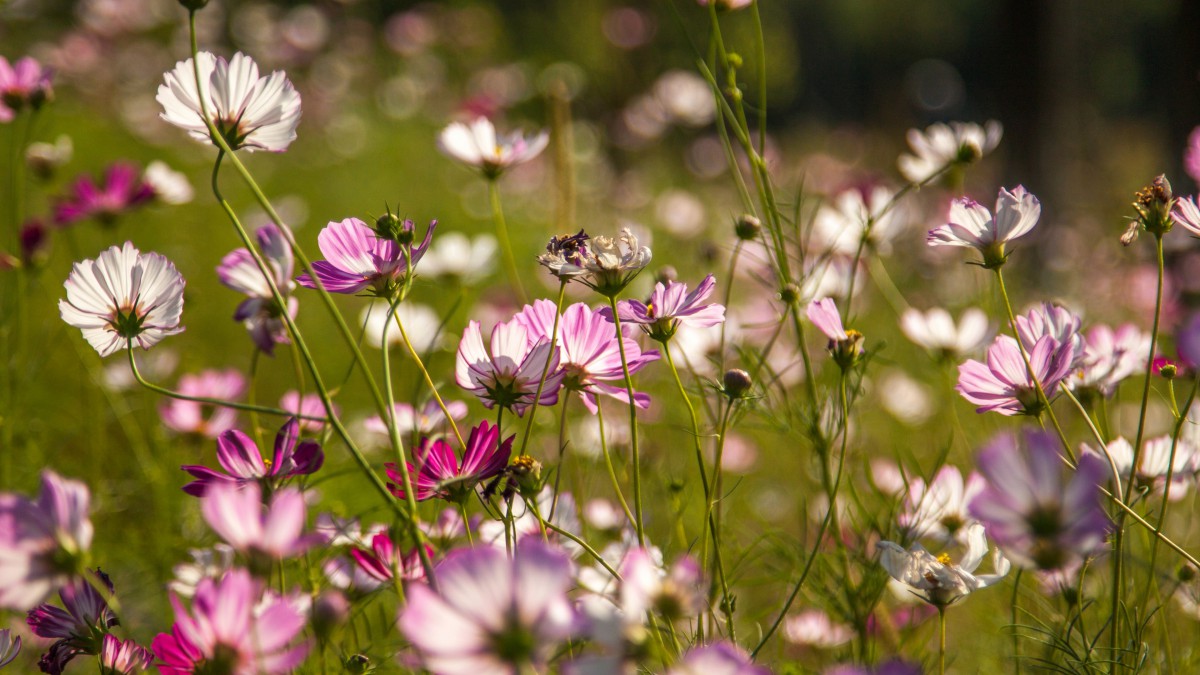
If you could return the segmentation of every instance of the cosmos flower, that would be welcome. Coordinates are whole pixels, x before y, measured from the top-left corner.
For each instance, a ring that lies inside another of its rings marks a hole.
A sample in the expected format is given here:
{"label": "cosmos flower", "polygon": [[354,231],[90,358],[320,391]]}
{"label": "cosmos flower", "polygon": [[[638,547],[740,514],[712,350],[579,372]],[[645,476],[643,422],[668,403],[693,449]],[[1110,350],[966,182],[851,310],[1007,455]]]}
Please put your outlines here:
{"label": "cosmos flower", "polygon": [[21,650],[23,639],[18,635],[14,637],[12,629],[6,628],[0,630],[0,669],[11,663],[19,654]]}
{"label": "cosmos flower", "polygon": [[[1016,340],[1006,335],[997,337],[988,350],[986,364],[972,359],[960,365],[958,383],[955,388],[966,400],[977,405],[977,413],[994,411],[1006,416],[1019,415],[1039,415],[1044,408]],[[1033,374],[1047,397],[1053,396],[1070,372],[1072,353],[1070,349],[1062,349],[1053,336],[1047,335],[1038,340],[1028,355]]]}
{"label": "cosmos flower", "polygon": [[217,484],[239,486],[255,483],[274,489],[285,483],[289,478],[315,473],[323,464],[324,456],[320,446],[315,440],[299,440],[300,428],[296,419],[292,418],[285,423],[276,436],[273,455],[269,463],[263,459],[257,446],[249,436],[237,430],[225,431],[217,440],[217,459],[225,473],[197,465],[185,465],[180,468],[197,479],[184,486],[182,491],[197,497],[203,497],[212,486]]}
{"label": "cosmos flower", "polygon": [[626,616],[632,620],[644,621],[651,611],[669,621],[696,616],[702,613],[707,603],[707,586],[699,564],[690,557],[683,557],[667,572],[645,548],[637,547],[627,553],[620,569],[622,581],[620,588],[621,607]]}
{"label": "cosmos flower", "polygon": [[282,597],[262,588],[244,569],[234,569],[219,580],[205,579],[198,584],[190,612],[176,596],[171,597],[175,620],[170,633],[160,633],[152,643],[153,650],[160,662],[158,668],[165,675],[199,675],[212,672],[227,673],[231,675],[282,675],[290,673],[302,663],[309,647],[305,640],[296,640],[308,621],[295,597]]}
{"label": "cosmos flower", "polygon": [[1059,344],[1061,349],[1070,351],[1071,355],[1070,359],[1072,368],[1081,364],[1085,353],[1085,342],[1079,331],[1081,319],[1065,307],[1052,303],[1040,303],[1025,314],[1016,316],[1017,334],[1027,351],[1032,351],[1040,339],[1048,334]]}
{"label": "cosmos flower", "polygon": [[184,174],[173,170],[164,162],[156,160],[150,163],[146,168],[142,176],[142,181],[152,190],[155,200],[164,204],[177,205],[188,203],[194,198],[194,192],[193,187]]}
{"label": "cosmos flower", "polygon": [[941,308],[933,308],[924,312],[909,307],[901,316],[900,325],[903,332],[911,341],[940,358],[951,360],[956,360],[983,347],[988,340],[989,322],[986,314],[978,308],[969,308],[962,313],[957,326],[948,311]]}
{"label": "cosmos flower", "polygon": [[[216,438],[235,427],[237,419],[237,411],[228,407],[203,404],[197,401],[172,398],[159,407],[160,418],[165,426],[181,434],[194,434],[209,438]],[[237,401],[246,392],[246,379],[237,369],[206,370],[196,375],[184,375],[180,377],[177,387],[179,393],[186,396],[218,399],[228,401]]]}
{"label": "cosmos flower", "polygon": [[185,330],[179,324],[182,311],[184,281],[171,262],[157,253],[141,253],[129,241],[122,247],[113,246],[99,255],[97,259],[76,263],[65,284],[68,298],[59,301],[60,314],[65,322],[82,330],[85,338],[104,358],[122,349],[131,341],[147,350],[167,336],[179,333]]}
{"label": "cosmos flower", "polygon": [[[418,412],[408,403],[396,403],[393,407],[396,426],[402,434],[413,434],[432,436],[445,432],[447,418],[441,407],[436,400],[430,400]],[[389,435],[388,423],[377,415],[367,418],[364,422],[364,427],[369,431],[384,435]],[[460,401],[444,401],[451,418],[456,421],[464,419],[468,411],[467,405]]]}
{"label": "cosmos flower", "polygon": [[[318,236],[318,247],[327,260],[319,260],[312,263],[313,272],[326,290],[333,293],[354,294],[367,290],[380,297],[392,297],[411,268],[414,268],[429,247],[437,222],[431,222],[421,243],[406,247],[391,239],[378,236],[376,231],[357,218],[348,218],[338,222],[330,222]],[[299,284],[308,288],[317,288],[312,278],[306,273],[296,279]],[[412,221],[405,221],[409,233],[413,231]]]}
{"label": "cosmos flower", "polygon": [[914,154],[900,156],[898,163],[901,173],[912,183],[924,182],[948,166],[955,165],[963,166],[971,164],[989,153],[998,145],[1003,131],[1000,123],[992,119],[982,127],[972,123],[953,122],[948,125],[943,123],[933,124],[923,132],[916,129],[910,129],[907,134],[907,140]]}
{"label": "cosmos flower", "polygon": [[990,535],[1014,563],[1029,569],[1052,570],[1070,567],[1103,548],[1110,522],[1101,505],[1099,485],[1108,477],[1104,462],[1093,455],[1082,455],[1075,470],[1070,471],[1060,459],[1058,441],[1051,433],[1027,430],[1022,444],[1013,434],[1002,434],[979,452],[978,466],[989,485],[970,503],[970,514],[984,524]]}
{"label": "cosmos flower", "polygon": [[457,279],[466,284],[471,284],[486,278],[492,271],[495,265],[498,246],[496,238],[489,234],[481,234],[471,238],[459,232],[451,232],[440,235],[427,252],[423,260],[422,275],[433,277],[448,277]]}
{"label": "cosmos flower", "polygon": [[[1189,439],[1181,438],[1175,444],[1170,434],[1145,440],[1136,473],[1138,485],[1161,495],[1164,491],[1168,474],[1172,475],[1169,497],[1173,501],[1183,498],[1194,483],[1200,468],[1200,455]],[[1101,459],[1106,477],[1111,477],[1114,464],[1121,479],[1128,479],[1133,462],[1133,448],[1131,443],[1123,437],[1118,437],[1108,443],[1104,451],[1098,450],[1087,444],[1082,445],[1082,453]]]}
{"label": "cosmos flower", "polygon": [[0,123],[8,122],[15,118],[17,112],[26,107],[36,110],[53,97],[53,92],[50,81],[52,73],[31,57],[24,57],[11,64],[6,58],[0,55]]}
{"label": "cosmos flower", "polygon": [[922,478],[909,479],[908,495],[904,503],[904,509],[898,517],[898,524],[914,538],[932,537],[945,541],[960,531],[971,520],[968,513],[968,504],[985,486],[982,476],[972,472],[964,482],[962,473],[955,467],[949,465],[942,467],[927,485]]}
{"label": "cosmos flower", "polygon": [[889,188],[882,185],[846,189],[820,207],[813,219],[812,228],[813,243],[818,250],[833,254],[852,257],[857,255],[861,241],[866,251],[877,251],[883,254],[890,252],[891,241],[895,238],[904,222],[899,212],[893,208],[884,213],[883,209],[892,202],[895,193]]}
{"label": "cosmos flower", "polygon": [[769,675],[770,670],[764,667],[754,665],[749,654],[736,645],[722,641],[710,644],[694,647],[686,653],[667,671],[667,675]]}
{"label": "cosmos flower", "polygon": [[[657,283],[647,303],[643,304],[636,300],[623,300],[618,303],[618,316],[622,321],[641,325],[653,339],[660,341],[670,339],[682,324],[703,329],[725,322],[725,306],[718,304],[702,304],[711,293],[715,285],[715,277],[709,273],[694,291],[688,293],[687,285],[679,282]],[[611,316],[611,310],[607,310],[605,316]]]}
{"label": "cosmos flower", "polygon": [[132,673],[148,670],[154,661],[154,654],[131,639],[123,641],[110,634],[104,634],[100,654],[100,675],[128,675]]}
{"label": "cosmos flower", "polygon": [[320,541],[320,535],[303,535],[306,509],[303,494],[297,488],[287,488],[274,493],[271,497],[268,505],[264,508],[261,489],[256,482],[240,484],[229,482],[213,482],[207,486],[201,499],[201,511],[206,522],[221,538],[236,550],[250,555],[275,560],[283,560],[298,554]]}
{"label": "cosmos flower", "polygon": [[41,478],[41,491],[36,501],[19,494],[0,493],[0,608],[27,610],[42,602],[48,595],[68,582],[78,569],[74,566],[90,548],[94,530],[89,518],[91,494],[83,483],[62,478],[50,470],[43,470]]}
{"label": "cosmos flower", "polygon": [[515,132],[508,135],[498,135],[492,122],[485,117],[479,117],[469,124],[458,122],[451,123],[439,134],[437,145],[443,154],[478,170],[490,179],[496,178],[512,166],[530,161],[542,152],[548,145],[550,135],[543,130],[532,136],[526,136],[521,132]]}
{"label": "cosmos flower", "polygon": [[836,621],[825,612],[817,609],[810,609],[788,617],[784,625],[784,637],[793,644],[824,649],[834,648],[850,642],[855,635],[854,630],[848,625]]}
{"label": "cosmos flower", "polygon": [[[39,666],[43,672],[60,675],[71,660],[81,654],[99,654],[101,650],[101,637],[118,623],[117,618],[109,609],[103,597],[89,582],[83,579],[74,579],[58,592],[64,608],[48,604],[40,605],[30,610],[26,621],[32,632],[39,637],[55,640],[39,660]],[[113,593],[113,586],[108,576],[96,569],[94,573],[106,586],[109,593]]]}
{"label": "cosmos flower", "polygon": [[1005,247],[1007,243],[1030,232],[1037,223],[1041,210],[1040,201],[1020,185],[1011,190],[1000,188],[994,215],[983,206],[968,197],[957,198],[951,204],[948,223],[928,231],[927,242],[929,246],[954,246],[974,248],[981,253],[983,266],[991,270],[1002,266],[1007,258]]}
{"label": "cosmos flower", "polygon": [[[314,392],[301,395],[300,391],[290,390],[282,395],[279,402],[280,409],[293,414],[299,425],[299,429],[302,434],[319,434],[324,428],[326,423],[320,420],[326,418],[326,408],[320,394]],[[335,415],[340,414],[340,407],[335,404],[333,407]]]}
{"label": "cosmos flower", "polygon": [[[356,547],[349,551],[361,571],[381,582],[390,582],[397,576],[407,581],[425,579],[425,574],[418,550],[414,548],[402,556],[398,555],[398,548],[388,532],[382,532],[375,535],[371,540],[370,550]],[[433,548],[425,543],[427,552],[432,558]]]}
{"label": "cosmos flower", "polygon": [[127,162],[117,162],[107,167],[102,180],[98,185],[89,174],[78,178],[67,195],[57,198],[54,205],[54,224],[63,227],[92,217],[103,225],[113,225],[119,216],[155,198],[154,188],[141,177],[139,167]]}
{"label": "cosmos flower", "polygon": [[864,352],[862,346],[863,336],[858,330],[845,330],[837,308],[832,298],[822,298],[809,304],[806,310],[806,317],[829,339],[828,348],[836,363],[844,369],[851,367]]}
{"label": "cosmos flower", "polygon": [[194,596],[200,582],[205,579],[218,580],[234,567],[235,550],[225,543],[219,543],[210,548],[189,550],[190,562],[181,563],[173,567],[173,578],[167,585],[169,589],[178,596],[190,598]]}
{"label": "cosmos flower", "polygon": [[244,147],[251,152],[259,150],[283,153],[295,138],[301,111],[301,98],[283,72],[275,71],[270,76],[260,78],[257,64],[249,57],[239,52],[229,62],[208,52],[200,52],[197,56],[201,88],[198,93],[193,59],[178,62],[173,70],[164,75],[164,84],[159,86],[156,99],[163,107],[162,119],[184,130],[195,140],[214,144],[202,114],[206,110],[212,123],[233,151]]}
{"label": "cosmos flower", "polygon": [[583,266],[588,274],[582,281],[606,297],[613,297],[626,287],[638,273],[648,265],[652,257],[651,250],[645,246],[639,246],[639,241],[629,228],[624,228],[616,239],[602,235],[591,238],[587,250],[588,254],[583,260]]}
{"label": "cosmos flower", "polygon": [[1112,396],[1121,380],[1144,372],[1151,348],[1151,336],[1130,322],[1114,329],[1106,325],[1096,325],[1089,329],[1083,339],[1084,347],[1079,369],[1068,381],[1072,388],[1082,391],[1094,391],[1105,397]]}
{"label": "cosmos flower", "polygon": [[[460,463],[451,445],[443,439],[431,440],[426,437],[412,453],[416,461],[407,463],[414,487],[416,500],[421,501],[435,497],[459,503],[474,492],[476,485],[500,474],[507,465],[515,436],[500,441],[500,428],[483,421],[471,431]],[[403,478],[395,463],[386,463],[387,475],[392,482],[388,486],[397,497],[404,498]]]}
{"label": "cosmos flower", "polygon": [[587,242],[590,238],[582,228],[578,233],[552,236],[546,247],[546,251],[538,256],[538,262],[545,267],[552,274],[564,282],[586,275],[585,261],[590,254]]}
{"label": "cosmos flower", "polygon": [[[234,320],[242,322],[255,345],[267,355],[273,355],[275,344],[285,344],[290,342],[285,320],[281,317],[283,310],[275,299],[267,280],[247,249],[239,248],[226,255],[217,268],[217,275],[223,285],[247,296],[238,306],[233,316]],[[264,260],[271,271],[271,279],[285,302],[288,315],[294,319],[298,310],[298,300],[291,295],[296,285],[292,279],[294,264],[293,253],[283,234],[276,225],[270,224],[256,230],[256,238]]]}
{"label": "cosmos flower", "polygon": [[519,319],[515,318],[492,328],[489,351],[485,348],[478,321],[471,320],[464,332],[456,355],[456,381],[458,385],[473,394],[489,409],[498,405],[521,416],[534,401],[543,372],[548,373],[537,402],[541,405],[555,405],[565,374],[559,368],[560,352],[547,337],[535,336]]}
{"label": "cosmos flower", "polygon": [[954,564],[947,553],[935,557],[918,544],[908,551],[894,542],[882,541],[877,544],[881,564],[893,578],[909,587],[916,595],[932,605],[944,607],[962,598],[972,592],[998,583],[1010,571],[1011,565],[998,550],[994,550],[992,563],[994,574],[974,575],[988,550],[984,525],[973,523],[967,527],[964,539],[965,551],[958,564]]}
{"label": "cosmos flower", "polygon": [[425,669],[445,675],[477,675],[481,673],[518,673],[533,670],[544,671],[546,661],[559,644],[576,633],[577,620],[566,592],[573,586],[570,558],[562,551],[533,539],[519,542],[512,558],[493,547],[454,550],[436,569],[438,591],[418,582],[407,587],[408,603],[399,613],[399,627],[415,648]]}

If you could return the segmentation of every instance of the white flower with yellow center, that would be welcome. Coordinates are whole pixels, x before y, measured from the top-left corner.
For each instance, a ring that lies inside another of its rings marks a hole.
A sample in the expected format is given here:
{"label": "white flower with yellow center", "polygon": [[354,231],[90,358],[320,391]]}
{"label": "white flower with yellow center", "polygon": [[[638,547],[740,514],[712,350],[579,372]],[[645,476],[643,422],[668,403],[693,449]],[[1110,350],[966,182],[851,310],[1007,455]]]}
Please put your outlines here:
{"label": "white flower with yellow center", "polygon": [[913,593],[934,606],[945,607],[974,591],[993,585],[1001,580],[1011,568],[1011,564],[997,549],[993,551],[993,574],[974,575],[988,549],[984,527],[976,522],[968,526],[965,539],[966,551],[957,566],[946,552],[935,557],[918,544],[908,551],[894,542],[882,541],[877,544],[881,564],[893,578],[909,587]]}

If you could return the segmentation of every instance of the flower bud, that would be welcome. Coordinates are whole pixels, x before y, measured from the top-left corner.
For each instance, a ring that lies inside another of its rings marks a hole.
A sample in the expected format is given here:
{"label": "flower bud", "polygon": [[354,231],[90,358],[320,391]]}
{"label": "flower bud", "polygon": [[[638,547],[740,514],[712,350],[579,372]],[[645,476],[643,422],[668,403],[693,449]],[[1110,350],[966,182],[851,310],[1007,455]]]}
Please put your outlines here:
{"label": "flower bud", "polygon": [[1152,183],[1136,193],[1133,205],[1139,216],[1139,223],[1149,232],[1160,237],[1170,231],[1174,223],[1171,213],[1175,203],[1171,186],[1165,175],[1158,175]]}
{"label": "flower bud", "polygon": [[733,51],[727,54],[727,61],[728,67],[732,70],[740,69],[743,65],[743,60],[741,56]]}
{"label": "flower bud", "polygon": [[346,659],[344,666],[346,672],[355,675],[364,675],[374,672],[375,669],[369,658],[363,654],[354,654]]}
{"label": "flower bud", "polygon": [[657,270],[655,277],[656,282],[665,284],[678,280],[678,275],[677,271],[673,266],[665,265]]}
{"label": "flower bud", "polygon": [[740,240],[747,241],[757,239],[761,231],[762,226],[760,220],[752,215],[746,214],[739,217],[735,222],[734,228],[737,236]]}
{"label": "flower bud", "polygon": [[746,397],[753,385],[752,377],[746,371],[739,369],[730,369],[724,373],[722,381],[724,394],[731,400],[741,399]]}
{"label": "flower bud", "polygon": [[790,306],[799,302],[801,297],[801,291],[799,286],[793,283],[789,283],[781,288],[779,295],[781,301]]}
{"label": "flower bud", "polygon": [[199,11],[200,10],[207,6],[209,0],[179,0],[179,2],[183,7],[191,12]]}
{"label": "flower bud", "polygon": [[415,238],[414,223],[408,219],[402,220],[392,213],[388,212],[376,220],[375,229],[377,238],[391,240],[402,246],[407,246],[412,244]]}

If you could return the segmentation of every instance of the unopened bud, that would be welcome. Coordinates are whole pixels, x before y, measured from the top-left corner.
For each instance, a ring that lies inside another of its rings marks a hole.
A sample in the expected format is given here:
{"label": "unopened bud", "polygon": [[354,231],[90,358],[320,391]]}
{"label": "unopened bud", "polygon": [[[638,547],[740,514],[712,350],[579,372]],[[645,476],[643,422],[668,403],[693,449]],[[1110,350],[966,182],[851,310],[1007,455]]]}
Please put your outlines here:
{"label": "unopened bud", "polygon": [[1197,570],[1192,566],[1188,564],[1184,564],[1179,567],[1176,573],[1176,578],[1182,583],[1187,583],[1195,579],[1197,575]]}
{"label": "unopened bud", "polygon": [[752,378],[746,371],[739,369],[730,369],[723,374],[723,391],[731,400],[745,398],[749,392],[753,384]]}
{"label": "unopened bud", "polygon": [[739,54],[731,52],[727,54],[727,63],[729,68],[733,70],[740,69],[743,65],[743,59]]}
{"label": "unopened bud", "polygon": [[762,226],[760,221],[757,217],[747,214],[739,217],[735,223],[734,229],[738,238],[744,241],[757,239],[761,231]]}
{"label": "unopened bud", "polygon": [[665,284],[678,280],[678,272],[673,266],[665,265],[657,270],[654,281]]}
{"label": "unopened bud", "polygon": [[192,12],[198,11],[207,6],[209,0],[179,0],[179,3],[186,9]]}
{"label": "unopened bud", "polygon": [[355,675],[365,675],[374,671],[374,667],[368,657],[363,654],[354,654],[346,659],[345,666],[346,672]]}
{"label": "unopened bud", "polygon": [[790,306],[799,302],[801,297],[801,291],[798,285],[790,282],[781,288],[779,295],[781,301]]}

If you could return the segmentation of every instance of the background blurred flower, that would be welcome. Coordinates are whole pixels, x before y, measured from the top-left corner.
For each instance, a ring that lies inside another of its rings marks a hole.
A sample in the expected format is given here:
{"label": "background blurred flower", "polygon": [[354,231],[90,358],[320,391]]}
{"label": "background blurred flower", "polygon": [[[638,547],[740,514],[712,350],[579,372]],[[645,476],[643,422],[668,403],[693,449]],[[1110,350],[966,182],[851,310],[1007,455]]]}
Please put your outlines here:
{"label": "background blurred flower", "polygon": [[11,121],[20,110],[27,106],[36,110],[53,96],[51,84],[51,72],[32,57],[22,57],[12,64],[5,58],[0,55],[0,123]]}
{"label": "background blurred flower", "polygon": [[460,122],[451,123],[439,135],[437,144],[440,151],[447,156],[479,170],[488,178],[495,178],[512,166],[529,161],[541,153],[548,146],[549,136],[545,130],[531,136],[526,136],[521,132],[514,132],[508,135],[498,135],[492,122],[485,117],[479,117],[468,125]]}
{"label": "background blurred flower", "polygon": [[94,531],[90,518],[90,493],[83,483],[62,478],[50,470],[42,470],[41,491],[36,501],[11,493],[0,493],[0,608],[27,610],[42,602],[48,595],[69,581],[79,570],[78,565],[91,546]]}
{"label": "background blurred flower", "polygon": [[937,123],[930,126],[923,132],[914,128],[908,131],[907,140],[914,154],[902,155],[898,161],[900,171],[910,182],[919,183],[927,180],[948,166],[970,164],[986,155],[998,145],[1003,132],[1001,124],[992,119],[982,127],[972,123],[953,122],[949,124]]}
{"label": "background blurred flower", "polygon": [[[235,427],[238,413],[233,408],[203,404],[197,401],[171,398],[159,407],[160,418],[165,426],[179,433],[194,434],[210,438],[216,438]],[[237,369],[207,370],[195,375],[188,374],[180,377],[176,391],[185,396],[209,398],[237,402],[246,391],[246,379]]]}

